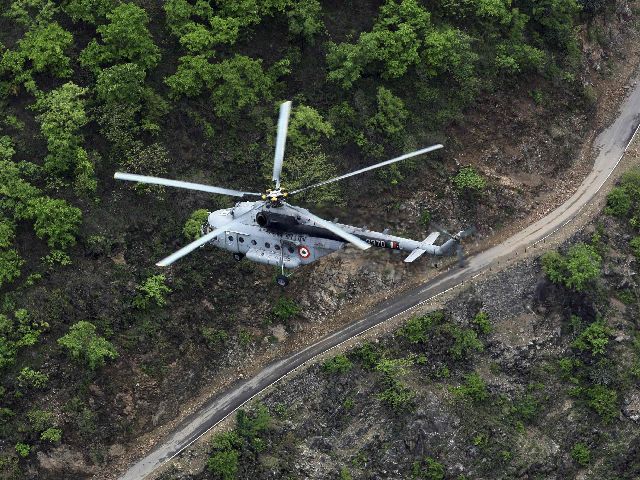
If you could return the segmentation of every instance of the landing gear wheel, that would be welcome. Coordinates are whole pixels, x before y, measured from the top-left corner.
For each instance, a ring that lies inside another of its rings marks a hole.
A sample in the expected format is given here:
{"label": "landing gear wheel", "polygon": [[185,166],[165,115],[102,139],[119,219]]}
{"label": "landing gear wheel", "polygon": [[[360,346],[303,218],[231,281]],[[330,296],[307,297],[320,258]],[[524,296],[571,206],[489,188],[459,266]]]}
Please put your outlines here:
{"label": "landing gear wheel", "polygon": [[243,259],[244,255],[240,253],[235,253],[234,252],[233,257],[236,261],[241,261]]}
{"label": "landing gear wheel", "polygon": [[289,280],[286,276],[282,275],[278,275],[276,278],[276,282],[279,286],[283,288],[289,285]]}

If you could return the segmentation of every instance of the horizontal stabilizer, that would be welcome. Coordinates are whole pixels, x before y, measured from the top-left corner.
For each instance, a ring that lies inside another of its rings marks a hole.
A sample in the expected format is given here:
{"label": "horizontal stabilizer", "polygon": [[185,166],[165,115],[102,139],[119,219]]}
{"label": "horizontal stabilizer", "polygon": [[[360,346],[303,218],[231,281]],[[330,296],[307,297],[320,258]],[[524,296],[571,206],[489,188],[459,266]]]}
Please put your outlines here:
{"label": "horizontal stabilizer", "polygon": [[438,232],[432,232],[425,240],[421,242],[420,247],[426,246],[429,245],[433,245],[436,240],[440,235],[440,233]]}
{"label": "horizontal stabilizer", "polygon": [[406,263],[410,263],[417,259],[418,258],[427,251],[421,248],[415,248],[410,254],[404,261]]}

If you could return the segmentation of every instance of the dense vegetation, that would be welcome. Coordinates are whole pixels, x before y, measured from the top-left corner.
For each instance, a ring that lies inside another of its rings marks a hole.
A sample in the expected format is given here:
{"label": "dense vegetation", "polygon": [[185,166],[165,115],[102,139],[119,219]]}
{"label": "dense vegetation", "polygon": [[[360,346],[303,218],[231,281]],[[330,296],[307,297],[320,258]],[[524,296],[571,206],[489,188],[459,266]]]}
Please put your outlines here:
{"label": "dense vegetation", "polygon": [[[160,382],[176,358],[196,356],[193,350],[205,349],[194,365],[223,351],[231,341],[242,348],[254,342],[250,332],[236,323],[237,299],[232,292],[256,274],[253,266],[234,266],[222,255],[212,254],[220,271],[234,271],[221,285],[210,281],[205,262],[185,261],[178,277],[160,275],[149,266],[177,241],[194,238],[204,217],[202,197],[178,202],[164,188],[114,185],[110,178],[115,170],[180,177],[261,190],[268,180],[277,105],[283,98],[295,99],[284,174],[291,189],[331,176],[343,169],[427,144],[464,116],[464,111],[488,93],[509,92],[533,78],[577,109],[589,101],[579,76],[581,59],[576,26],[606,12],[605,3],[570,0],[503,1],[497,0],[443,1],[392,0],[331,5],[314,0],[286,0],[126,2],[118,0],[4,0],[0,1],[0,354],[2,438],[0,469],[2,476],[20,478],[39,452],[49,452],[60,443],[78,446],[93,465],[105,466],[107,445],[125,441],[150,428],[147,418],[124,414],[132,386],[115,374],[129,368]],[[401,408],[410,396],[401,380],[406,364],[387,358],[373,366],[383,380],[380,398]],[[482,348],[479,328],[463,329],[434,321],[432,327],[456,359]],[[472,202],[490,187],[480,170],[465,165],[440,178]],[[415,162],[375,175],[370,185],[378,191],[420,177]],[[309,202],[333,204],[363,193],[332,186],[309,194]],[[295,302],[283,298],[256,315],[284,321],[300,312]],[[192,320],[202,313],[194,292],[211,299],[216,318],[198,323]],[[209,210],[226,205],[226,199],[207,199]],[[165,308],[173,302],[181,307],[171,316]],[[361,12],[357,15],[344,14],[351,6]],[[629,209],[638,199],[629,191]]]}

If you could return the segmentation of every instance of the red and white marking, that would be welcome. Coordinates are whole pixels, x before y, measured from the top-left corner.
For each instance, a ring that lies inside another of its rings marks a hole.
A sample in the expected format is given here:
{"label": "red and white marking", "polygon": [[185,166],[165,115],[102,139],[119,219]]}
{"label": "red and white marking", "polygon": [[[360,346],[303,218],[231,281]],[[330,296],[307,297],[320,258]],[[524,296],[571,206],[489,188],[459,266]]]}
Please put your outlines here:
{"label": "red and white marking", "polygon": [[298,253],[301,258],[305,259],[309,258],[311,253],[308,247],[302,245],[298,247]]}

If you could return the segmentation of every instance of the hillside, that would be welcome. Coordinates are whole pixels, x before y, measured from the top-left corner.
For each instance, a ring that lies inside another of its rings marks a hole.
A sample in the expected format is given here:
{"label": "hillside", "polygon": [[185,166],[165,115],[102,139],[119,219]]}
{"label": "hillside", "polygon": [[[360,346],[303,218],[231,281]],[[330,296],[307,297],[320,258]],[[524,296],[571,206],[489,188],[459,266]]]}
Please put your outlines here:
{"label": "hillside", "polygon": [[[165,480],[217,478],[416,479],[636,479],[640,474],[640,342],[638,266],[640,255],[637,217],[640,188],[640,171],[637,167],[625,175],[609,197],[604,212],[558,249],[520,262],[469,287],[439,307],[430,307],[406,321],[399,329],[332,356],[281,384],[237,414],[232,430],[213,435],[205,447],[187,450],[160,478]],[[640,161],[637,140],[631,164]]]}
{"label": "hillside", "polygon": [[[273,285],[273,269],[235,260],[214,248],[197,251],[170,269],[160,270],[153,264],[198,234],[197,210],[230,206],[229,199],[196,193],[116,184],[112,172],[120,170],[260,191],[268,185],[278,105],[285,98],[295,102],[284,168],[286,185],[292,189],[436,142],[446,143],[442,153],[324,190],[304,201],[325,217],[424,238],[431,218],[452,228],[476,223],[482,240],[558,202],[580,178],[586,159],[581,153],[590,135],[614,110],[621,89],[638,63],[637,3],[563,0],[462,2],[281,0],[129,2],[116,0],[0,0],[0,301],[0,470],[2,478],[89,478],[139,450],[138,439],[180,416],[185,405],[232,368],[251,366],[276,348],[290,348],[286,338],[326,327],[337,310],[371,301],[380,289],[399,285],[431,267],[426,261],[412,270],[385,252],[357,258],[348,251],[297,273],[287,293]],[[323,289],[329,279],[334,290]]]}

